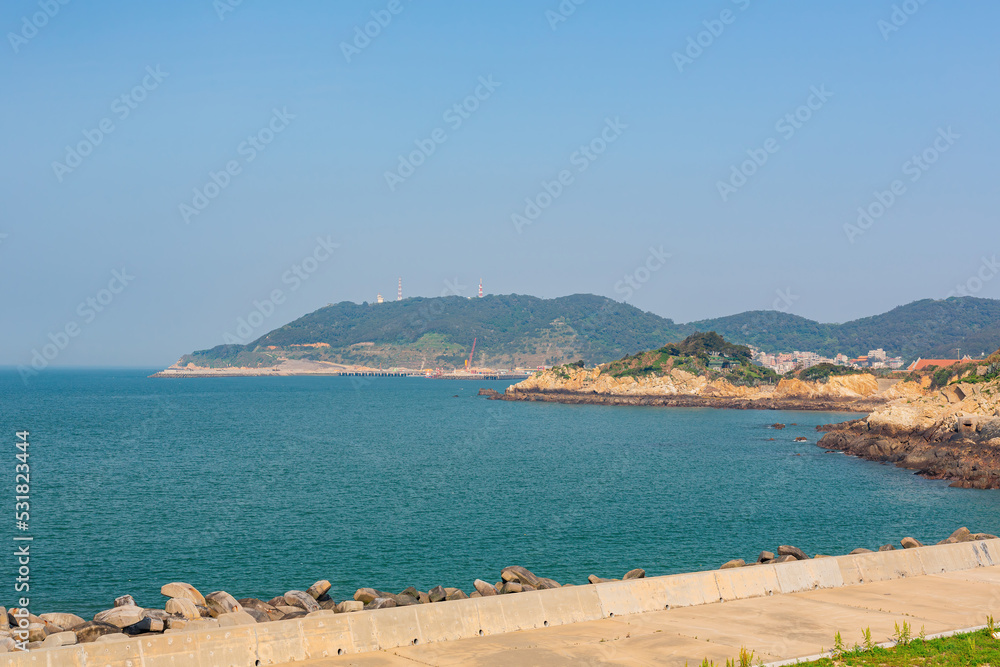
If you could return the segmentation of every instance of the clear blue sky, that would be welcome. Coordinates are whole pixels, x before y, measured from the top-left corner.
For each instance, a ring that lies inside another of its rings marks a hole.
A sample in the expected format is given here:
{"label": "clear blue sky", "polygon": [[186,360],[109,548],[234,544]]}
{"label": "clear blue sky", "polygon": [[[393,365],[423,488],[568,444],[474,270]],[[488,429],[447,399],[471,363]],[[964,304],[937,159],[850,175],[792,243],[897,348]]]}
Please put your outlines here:
{"label": "clear blue sky", "polygon": [[[846,321],[922,298],[941,298],[976,275],[984,258],[997,254],[998,56],[996,2],[910,1],[894,26],[892,0],[826,3],[750,0],[679,3],[585,1],[558,22],[559,1],[243,2],[222,14],[223,0],[183,0],[161,3],[9,0],[0,12],[2,75],[0,198],[0,364],[21,364],[67,324],[80,328],[53,365],[167,365],[187,351],[214,346],[276,288],[284,297],[257,334],[332,302],[395,298],[397,276],[403,276],[405,295],[439,296],[456,278],[468,296],[482,277],[487,292],[555,296],[586,292],[624,299],[626,274],[642,279],[627,301],[680,322],[777,306],[821,321]],[[565,171],[561,194],[528,226],[511,221]],[[876,189],[896,200],[850,243],[844,227],[876,201]],[[385,177],[418,142],[436,149],[391,189]],[[768,160],[723,200],[718,187],[749,154]],[[316,251],[318,236],[340,246],[322,251],[306,281],[287,273]],[[387,23],[369,43],[343,53],[374,13]],[[1000,298],[1000,277],[972,284],[978,297]],[[105,136],[78,163],[67,151],[101,132]],[[227,185],[202,202],[193,193],[210,183],[210,172]],[[602,133],[613,140],[593,162],[578,150],[589,143],[602,149]],[[649,275],[642,267],[659,248],[671,257]],[[927,149],[937,160],[923,169],[907,162]],[[777,127],[779,119],[797,112],[807,120]],[[464,112],[448,111],[478,91]],[[195,216],[180,209],[208,202]],[[778,300],[778,290],[793,294],[788,306]],[[125,288],[111,274],[125,268]]]}

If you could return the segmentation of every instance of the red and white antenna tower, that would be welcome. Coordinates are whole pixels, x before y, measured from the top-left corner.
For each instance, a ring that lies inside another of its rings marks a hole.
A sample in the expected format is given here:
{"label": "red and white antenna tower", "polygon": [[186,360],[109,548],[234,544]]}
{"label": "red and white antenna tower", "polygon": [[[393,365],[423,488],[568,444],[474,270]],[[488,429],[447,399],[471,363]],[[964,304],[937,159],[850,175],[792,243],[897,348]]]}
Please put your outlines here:
{"label": "red and white antenna tower", "polygon": [[481,278],[479,285],[478,293],[478,297],[481,298],[483,297],[483,287],[482,280]]}
{"label": "red and white antenna tower", "polygon": [[402,293],[402,280],[400,276],[398,283],[398,286],[397,301],[402,301],[403,298]]}

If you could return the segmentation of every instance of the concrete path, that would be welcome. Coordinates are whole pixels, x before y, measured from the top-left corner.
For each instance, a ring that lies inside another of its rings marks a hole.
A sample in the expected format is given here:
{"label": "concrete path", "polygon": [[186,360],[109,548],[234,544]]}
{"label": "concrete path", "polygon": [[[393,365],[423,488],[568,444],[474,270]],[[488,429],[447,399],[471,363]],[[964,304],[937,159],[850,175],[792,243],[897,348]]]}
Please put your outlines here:
{"label": "concrete path", "polygon": [[896,580],[643,613],[546,628],[414,646],[362,654],[293,663],[298,667],[465,665],[525,666],[530,665],[582,666],[627,665],[671,665],[696,667],[705,657],[721,666],[738,654],[741,646],[754,651],[756,657],[768,662],[812,656],[831,649],[837,631],[849,645],[860,642],[862,630],[869,627],[876,642],[889,641],[898,623],[908,622],[915,636],[923,629],[928,635],[984,625],[987,614],[1000,619],[1000,566],[896,579]]}

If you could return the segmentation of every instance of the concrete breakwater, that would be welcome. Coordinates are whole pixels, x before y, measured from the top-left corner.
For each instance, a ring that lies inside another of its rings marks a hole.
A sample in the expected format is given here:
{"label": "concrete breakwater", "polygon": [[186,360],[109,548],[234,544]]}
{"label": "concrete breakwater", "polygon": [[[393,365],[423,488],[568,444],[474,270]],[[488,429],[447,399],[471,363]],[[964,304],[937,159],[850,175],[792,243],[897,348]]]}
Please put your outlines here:
{"label": "concrete breakwater", "polygon": [[[250,598],[237,600],[223,590],[203,595],[187,583],[167,583],[161,592],[168,599],[163,609],[142,608],[129,595],[115,599],[115,606],[87,621],[71,614],[46,614],[28,617],[25,629],[35,638],[29,651],[17,651],[0,659],[0,665],[38,664],[32,656],[39,656],[50,665],[262,665],[544,627],[664,609],[839,586],[1000,564],[1000,539],[961,528],[936,546],[924,547],[912,537],[902,539],[903,549],[877,552],[858,550],[847,556],[810,558],[793,547],[780,547],[776,558],[737,569],[732,561],[716,571],[647,578],[642,570],[632,570],[619,580],[591,576],[585,585],[559,584],[515,565],[504,569],[496,585],[477,580],[471,593],[438,587],[426,593],[409,589],[397,594],[359,588],[353,599],[336,602],[329,595],[329,582],[321,581],[305,591],[291,591],[268,602]],[[24,616],[16,608],[3,615],[11,625],[3,631],[5,649],[9,650]]]}

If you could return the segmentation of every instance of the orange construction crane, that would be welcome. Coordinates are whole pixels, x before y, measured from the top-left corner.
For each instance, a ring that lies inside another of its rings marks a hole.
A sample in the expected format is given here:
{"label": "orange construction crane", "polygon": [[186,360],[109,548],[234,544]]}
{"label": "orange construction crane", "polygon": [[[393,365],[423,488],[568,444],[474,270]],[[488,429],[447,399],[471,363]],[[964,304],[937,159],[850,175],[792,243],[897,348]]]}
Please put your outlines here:
{"label": "orange construction crane", "polygon": [[466,370],[471,371],[472,366],[471,366],[477,340],[477,338],[474,338],[472,349],[469,356],[468,360],[466,360]]}

